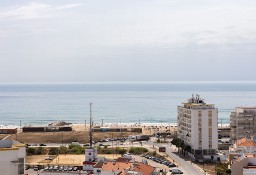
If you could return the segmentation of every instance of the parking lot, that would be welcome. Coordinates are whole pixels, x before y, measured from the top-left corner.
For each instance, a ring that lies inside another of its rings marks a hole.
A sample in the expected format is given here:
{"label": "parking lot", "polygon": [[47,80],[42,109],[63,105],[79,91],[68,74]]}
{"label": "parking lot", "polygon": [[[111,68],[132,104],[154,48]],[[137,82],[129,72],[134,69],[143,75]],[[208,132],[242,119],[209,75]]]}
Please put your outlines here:
{"label": "parking lot", "polygon": [[157,171],[162,172],[166,172],[167,174],[167,172],[171,173],[171,171],[173,168],[177,168],[177,165],[174,163],[167,160],[158,158],[153,156],[139,156],[133,155],[134,159],[139,162],[146,162],[150,165],[157,168]]}
{"label": "parking lot", "polygon": [[61,174],[59,173],[64,174],[69,174],[67,175],[74,174],[85,173],[87,172],[80,171],[79,168],[81,169],[83,168],[71,166],[47,166],[43,168],[42,168],[39,166],[35,166],[33,167],[29,167],[26,171],[25,169],[25,174],[34,175],[42,174],[45,175]]}

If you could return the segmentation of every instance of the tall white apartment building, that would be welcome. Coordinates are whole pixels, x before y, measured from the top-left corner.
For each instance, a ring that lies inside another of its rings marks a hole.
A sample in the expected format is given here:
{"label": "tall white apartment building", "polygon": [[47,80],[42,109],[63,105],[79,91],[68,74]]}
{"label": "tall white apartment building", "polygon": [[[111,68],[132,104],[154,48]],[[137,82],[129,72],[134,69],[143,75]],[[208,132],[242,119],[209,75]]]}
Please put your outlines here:
{"label": "tall white apartment building", "polygon": [[193,96],[192,94],[192,98],[188,99],[188,101],[182,103],[182,106],[178,106],[178,115],[177,119],[178,131],[178,138],[184,141],[185,144],[191,146],[191,153],[194,155],[209,155],[213,154],[218,147],[218,109],[214,107],[214,104],[206,104],[203,99],[201,99],[199,95]]}
{"label": "tall white apartment building", "polygon": [[235,141],[239,140],[245,137],[247,138],[251,138],[251,137],[256,135],[256,107],[236,107],[234,111],[232,113],[231,111],[230,119],[231,135],[231,139],[232,143],[235,143]]}
{"label": "tall white apartment building", "polygon": [[24,175],[24,171],[26,152],[26,145],[20,143],[16,141],[10,140],[0,140],[0,174],[9,175]]}

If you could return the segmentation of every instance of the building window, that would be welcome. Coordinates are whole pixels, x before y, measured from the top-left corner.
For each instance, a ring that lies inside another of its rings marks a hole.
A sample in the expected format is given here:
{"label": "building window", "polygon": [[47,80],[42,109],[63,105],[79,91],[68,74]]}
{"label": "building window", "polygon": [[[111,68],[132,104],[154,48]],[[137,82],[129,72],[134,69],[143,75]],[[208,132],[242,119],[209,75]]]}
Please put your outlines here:
{"label": "building window", "polygon": [[212,126],[212,118],[208,118],[208,126]]}
{"label": "building window", "polygon": [[24,158],[19,158],[18,161],[18,174],[24,174]]}

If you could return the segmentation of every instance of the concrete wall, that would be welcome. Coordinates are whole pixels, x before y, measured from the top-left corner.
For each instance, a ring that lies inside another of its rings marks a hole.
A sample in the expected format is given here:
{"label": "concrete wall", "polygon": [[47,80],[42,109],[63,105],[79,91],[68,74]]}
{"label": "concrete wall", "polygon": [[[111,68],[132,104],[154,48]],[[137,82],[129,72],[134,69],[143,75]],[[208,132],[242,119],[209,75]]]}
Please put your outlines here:
{"label": "concrete wall", "polygon": [[0,175],[2,171],[3,173],[4,171],[4,175],[18,175],[18,164],[12,163],[12,161],[17,161],[18,159],[18,150],[9,150],[1,151],[0,149]]}
{"label": "concrete wall", "polygon": [[252,164],[256,165],[256,158],[254,157],[248,157],[246,158],[245,158],[232,164],[231,167],[231,169],[232,175],[243,175],[243,167],[247,167],[248,163],[252,163]]}

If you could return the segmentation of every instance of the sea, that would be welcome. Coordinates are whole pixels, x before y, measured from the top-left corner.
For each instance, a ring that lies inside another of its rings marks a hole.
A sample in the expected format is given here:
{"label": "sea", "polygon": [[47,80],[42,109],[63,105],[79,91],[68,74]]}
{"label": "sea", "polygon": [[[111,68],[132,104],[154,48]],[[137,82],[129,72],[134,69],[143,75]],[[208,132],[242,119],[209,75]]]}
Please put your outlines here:
{"label": "sea", "polygon": [[228,124],[231,111],[236,107],[243,106],[256,106],[256,82],[146,82],[140,83],[136,82],[108,83],[71,83],[17,84],[0,84],[0,127],[11,126],[44,125],[56,121],[64,121],[74,123],[88,123],[90,114],[89,104],[92,103],[92,114],[94,123],[138,123],[161,124],[172,124],[176,123],[177,115],[177,106],[179,106],[194,94],[199,94],[202,99],[207,103],[214,104],[218,111],[218,117],[219,123]]}

